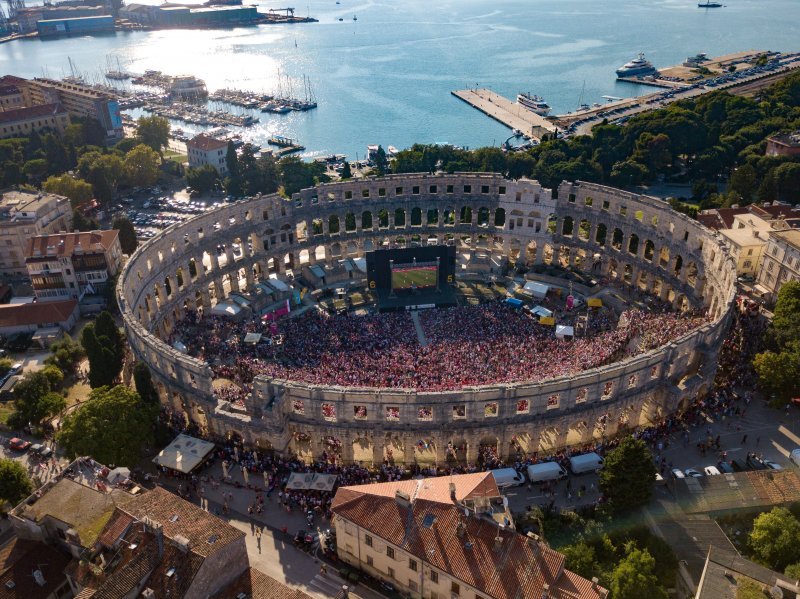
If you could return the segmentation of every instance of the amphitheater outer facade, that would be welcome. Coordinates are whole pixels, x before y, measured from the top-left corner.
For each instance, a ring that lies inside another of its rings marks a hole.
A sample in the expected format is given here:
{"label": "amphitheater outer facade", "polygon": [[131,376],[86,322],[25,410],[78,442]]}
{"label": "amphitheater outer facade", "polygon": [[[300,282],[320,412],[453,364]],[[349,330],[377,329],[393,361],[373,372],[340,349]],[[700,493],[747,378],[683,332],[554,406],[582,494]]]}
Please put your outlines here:
{"label": "amphitheater outer facade", "polygon": [[[116,291],[133,355],[149,364],[163,403],[214,437],[238,437],[253,447],[312,458],[326,451],[339,453],[342,461],[382,462],[387,456],[398,462],[475,461],[482,446],[494,447],[501,456],[547,451],[604,439],[624,429],[646,424],[677,411],[710,387],[735,296],[735,265],[720,237],[658,199],[585,182],[565,183],[551,191],[530,180],[509,180],[494,174],[451,174],[409,174],[322,185],[296,193],[290,201],[277,195],[259,196],[205,213],[162,232],[138,249],[126,264]],[[257,377],[243,408],[215,399],[210,365],[177,351],[165,341],[186,310],[212,306],[229,294],[273,275],[285,279],[311,263],[335,265],[344,257],[358,257],[385,242],[434,239],[443,243],[456,241],[470,260],[464,272],[485,273],[493,266],[486,256],[502,244],[504,256],[530,265],[558,261],[621,285],[633,286],[672,303],[677,308],[705,308],[710,323],[656,350],[576,375],[534,383],[513,383],[471,387],[451,392],[418,392],[413,390],[344,388]]]}

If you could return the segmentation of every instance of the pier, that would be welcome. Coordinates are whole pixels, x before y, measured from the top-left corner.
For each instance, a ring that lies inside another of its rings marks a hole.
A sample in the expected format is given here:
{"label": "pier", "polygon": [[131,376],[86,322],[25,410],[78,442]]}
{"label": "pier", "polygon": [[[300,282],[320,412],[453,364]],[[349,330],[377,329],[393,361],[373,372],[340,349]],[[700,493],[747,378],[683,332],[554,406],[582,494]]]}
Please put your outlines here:
{"label": "pier", "polygon": [[539,140],[546,134],[556,132],[556,126],[549,120],[486,88],[451,91],[451,94],[510,128],[518,130],[528,137]]}

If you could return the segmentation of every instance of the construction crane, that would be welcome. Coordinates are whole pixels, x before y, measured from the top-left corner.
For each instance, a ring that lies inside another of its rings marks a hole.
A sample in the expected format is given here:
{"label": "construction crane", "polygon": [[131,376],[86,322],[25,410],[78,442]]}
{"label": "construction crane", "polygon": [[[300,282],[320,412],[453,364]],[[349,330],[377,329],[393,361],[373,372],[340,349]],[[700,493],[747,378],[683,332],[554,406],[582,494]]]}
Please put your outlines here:
{"label": "construction crane", "polygon": [[294,17],[294,8],[276,8],[274,9],[269,9],[270,14],[271,13],[276,12],[285,12],[286,17],[290,17],[288,16]]}

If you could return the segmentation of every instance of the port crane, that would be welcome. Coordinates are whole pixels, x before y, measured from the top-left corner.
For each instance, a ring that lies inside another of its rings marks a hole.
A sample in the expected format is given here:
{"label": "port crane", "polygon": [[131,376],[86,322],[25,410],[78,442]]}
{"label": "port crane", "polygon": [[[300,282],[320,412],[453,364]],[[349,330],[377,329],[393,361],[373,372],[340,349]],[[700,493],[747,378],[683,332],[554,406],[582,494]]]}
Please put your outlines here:
{"label": "port crane", "polygon": [[291,7],[289,8],[279,8],[269,9],[270,14],[271,13],[276,12],[285,12],[286,17],[290,17],[288,16],[294,17],[294,9],[295,8]]}

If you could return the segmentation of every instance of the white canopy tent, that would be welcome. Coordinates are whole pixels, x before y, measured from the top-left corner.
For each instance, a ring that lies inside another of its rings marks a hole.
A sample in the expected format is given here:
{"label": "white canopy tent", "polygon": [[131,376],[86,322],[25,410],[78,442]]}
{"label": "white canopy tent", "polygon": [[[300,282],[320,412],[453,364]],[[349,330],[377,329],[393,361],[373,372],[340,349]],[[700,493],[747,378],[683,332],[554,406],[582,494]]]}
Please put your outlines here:
{"label": "white canopy tent", "polygon": [[211,310],[211,314],[217,316],[225,316],[233,318],[237,318],[242,311],[242,307],[235,302],[225,300],[216,304]]}
{"label": "white canopy tent", "polygon": [[213,443],[192,437],[184,434],[180,434],[152,460],[155,464],[183,473],[189,473],[205,460],[206,457],[213,451],[214,447]]}
{"label": "white canopy tent", "polygon": [[292,472],[286,484],[286,489],[304,490],[332,491],[338,475],[332,474],[306,473]]}
{"label": "white canopy tent", "polygon": [[538,317],[552,317],[554,312],[540,305],[537,305],[530,310],[532,314]]}
{"label": "white canopy tent", "polygon": [[574,328],[571,326],[557,325],[555,334],[557,338],[562,339],[568,338],[571,339],[574,337]]}
{"label": "white canopy tent", "polygon": [[550,286],[545,284],[532,281],[527,281],[523,287],[523,291],[538,299],[545,298],[549,290]]}

